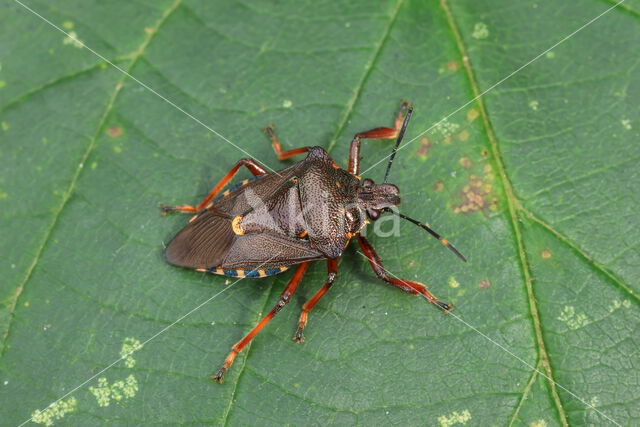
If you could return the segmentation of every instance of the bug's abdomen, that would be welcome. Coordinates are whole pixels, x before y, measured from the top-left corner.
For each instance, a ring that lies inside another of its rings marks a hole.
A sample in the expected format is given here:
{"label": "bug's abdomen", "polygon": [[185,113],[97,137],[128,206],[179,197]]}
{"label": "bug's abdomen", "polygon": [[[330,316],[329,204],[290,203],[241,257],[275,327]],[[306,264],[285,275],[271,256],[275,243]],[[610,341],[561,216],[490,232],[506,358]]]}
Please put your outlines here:
{"label": "bug's abdomen", "polygon": [[255,269],[251,270],[239,269],[207,268],[200,268],[196,271],[208,272],[213,274],[222,275],[229,277],[246,278],[260,278],[272,276],[282,273],[288,269],[289,268],[285,266],[266,269]]}

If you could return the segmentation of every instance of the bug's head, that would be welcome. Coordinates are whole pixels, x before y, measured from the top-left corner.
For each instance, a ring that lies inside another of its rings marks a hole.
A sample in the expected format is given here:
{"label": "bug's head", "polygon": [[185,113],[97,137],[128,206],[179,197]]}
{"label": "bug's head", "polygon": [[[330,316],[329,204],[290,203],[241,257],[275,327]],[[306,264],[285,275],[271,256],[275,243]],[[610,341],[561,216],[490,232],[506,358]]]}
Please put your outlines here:
{"label": "bug's head", "polygon": [[365,209],[369,218],[373,220],[378,219],[383,210],[391,207],[400,205],[399,189],[396,185],[385,183],[376,185],[373,180],[368,178],[363,180],[362,184],[358,190],[358,202],[361,207]]}

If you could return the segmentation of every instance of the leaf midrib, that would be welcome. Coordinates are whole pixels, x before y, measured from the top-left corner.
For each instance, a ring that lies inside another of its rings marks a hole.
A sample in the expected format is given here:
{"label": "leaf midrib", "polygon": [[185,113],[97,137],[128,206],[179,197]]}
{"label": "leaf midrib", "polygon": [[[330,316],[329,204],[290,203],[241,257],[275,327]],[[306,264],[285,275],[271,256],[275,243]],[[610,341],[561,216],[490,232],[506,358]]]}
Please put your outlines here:
{"label": "leaf midrib", "polygon": [[551,393],[561,422],[564,426],[568,426],[567,416],[558,393],[555,382],[542,332],[542,327],[539,315],[539,311],[533,289],[531,269],[527,258],[517,213],[519,204],[514,192],[503,163],[495,134],[487,113],[478,83],[475,77],[464,41],[446,0],[440,0],[441,5],[444,10],[455,41],[459,51],[461,60],[483,121],[483,125],[492,153],[494,162],[497,167],[507,201],[509,216],[514,233],[521,270],[525,281],[532,322],[536,338],[539,361],[543,366],[549,381]]}

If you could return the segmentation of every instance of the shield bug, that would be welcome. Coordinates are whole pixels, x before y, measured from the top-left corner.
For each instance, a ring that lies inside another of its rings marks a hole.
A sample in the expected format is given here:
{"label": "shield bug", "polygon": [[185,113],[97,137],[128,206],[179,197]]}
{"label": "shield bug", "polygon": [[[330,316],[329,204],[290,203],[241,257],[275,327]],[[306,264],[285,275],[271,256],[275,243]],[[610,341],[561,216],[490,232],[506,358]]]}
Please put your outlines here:
{"label": "shield bug", "polygon": [[[377,219],[384,213],[394,214],[426,230],[465,262],[466,260],[454,246],[425,224],[392,210],[401,203],[398,187],[387,182],[390,169],[412,113],[412,107],[403,101],[393,128],[381,127],[356,134],[351,143],[348,166],[346,170],[337,165],[322,147],[306,147],[283,151],[271,125],[265,129],[278,159],[285,160],[303,153],[307,153],[306,159],[271,174],[255,160],[247,158],[239,160],[198,205],[162,206],[163,214],[175,211],[194,214],[187,225],[171,240],[166,249],[166,259],[170,264],[236,278],[258,278],[276,275],[296,265],[296,270],[273,308],[248,334],[234,345],[223,365],[212,378],[221,383],[224,373],[249,341],[289,302],[302,279],[311,261],[326,260],[329,274],[324,285],[303,306],[293,340],[301,343],[309,312],[334,283],[338,272],[338,261],[351,239],[355,238],[378,278],[411,294],[420,295],[447,313],[452,306],[440,301],[418,282],[390,277],[373,247],[360,232],[368,223]],[[381,185],[368,178],[363,180],[359,176],[361,139],[388,139],[397,138]],[[219,194],[241,167],[245,166],[254,176]]]}

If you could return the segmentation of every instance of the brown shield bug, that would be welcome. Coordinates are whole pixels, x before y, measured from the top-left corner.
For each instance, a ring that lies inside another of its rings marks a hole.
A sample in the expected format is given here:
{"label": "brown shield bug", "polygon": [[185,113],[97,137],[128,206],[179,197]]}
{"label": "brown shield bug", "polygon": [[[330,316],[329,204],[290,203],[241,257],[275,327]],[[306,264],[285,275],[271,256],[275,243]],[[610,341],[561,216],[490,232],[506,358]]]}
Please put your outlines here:
{"label": "brown shield bug", "polygon": [[[162,206],[163,213],[176,211],[195,214],[187,225],[171,241],[165,250],[168,263],[205,272],[240,278],[260,278],[278,274],[293,266],[298,266],[275,306],[247,335],[234,345],[223,365],[212,378],[221,383],[225,372],[249,341],[290,301],[311,261],[327,260],[328,279],[310,300],[303,305],[294,341],[303,342],[303,330],[307,322],[308,313],[336,280],[338,261],[351,239],[355,238],[378,278],[409,293],[422,296],[446,312],[451,309],[451,305],[437,300],[422,283],[390,277],[373,247],[360,232],[369,222],[378,219],[382,213],[391,213],[409,221],[427,231],[465,262],[466,258],[429,226],[390,209],[400,204],[399,188],[387,182],[389,172],[412,112],[411,106],[403,101],[393,128],[381,127],[356,134],[351,143],[348,169],[340,168],[321,147],[304,147],[283,152],[272,126],[265,128],[280,161],[307,152],[305,159],[277,172],[269,173],[257,161],[248,158],[240,159],[198,205]],[[397,139],[388,163],[383,183],[375,184],[373,180],[359,178],[360,149],[361,139]],[[255,177],[243,181],[221,194],[222,189],[244,164]]]}

